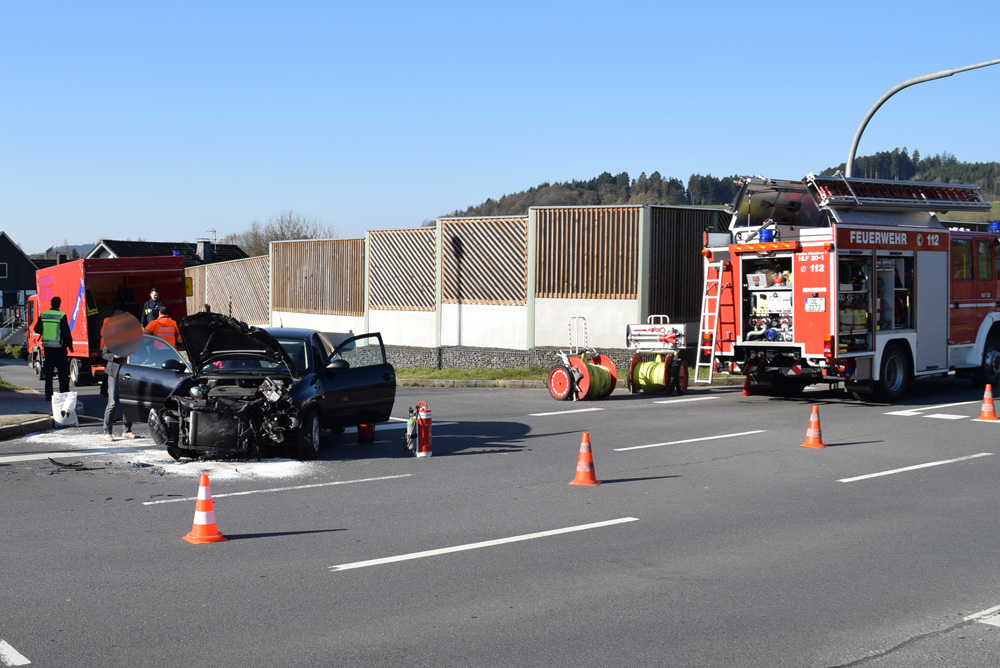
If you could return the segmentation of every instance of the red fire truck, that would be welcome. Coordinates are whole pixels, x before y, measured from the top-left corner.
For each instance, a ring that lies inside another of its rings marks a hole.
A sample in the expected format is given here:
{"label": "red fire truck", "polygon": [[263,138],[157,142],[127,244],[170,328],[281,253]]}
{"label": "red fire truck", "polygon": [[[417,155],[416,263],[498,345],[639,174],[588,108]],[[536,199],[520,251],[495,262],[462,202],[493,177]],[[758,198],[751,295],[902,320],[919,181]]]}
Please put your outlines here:
{"label": "red fire truck", "polygon": [[857,399],[891,402],[899,398],[913,379],[950,372],[997,385],[1000,367],[1000,226],[991,222],[989,231],[951,230],[935,215],[947,211],[990,211],[977,186],[816,176],[811,174],[799,181],[746,178],[734,206],[728,233],[705,233],[705,277],[695,382],[711,383],[712,373],[724,368],[746,374],[748,386],[764,393],[785,396],[798,395],[809,383],[842,383]]}
{"label": "red fire truck", "polygon": [[43,350],[41,346],[41,337],[34,332],[34,326],[41,312],[49,308],[52,297],[59,296],[62,303],[59,309],[67,314],[73,341],[73,349],[70,353],[70,378],[74,386],[84,385],[92,381],[95,375],[104,372],[104,362],[100,355],[101,331],[104,320],[118,310],[129,312],[139,318],[142,305],[149,297],[150,287],[156,286],[173,319],[186,315],[186,295],[190,294],[185,277],[185,265],[183,255],[169,256],[82,259],[40,269],[36,273],[37,293],[29,298],[27,306],[28,338],[28,360],[38,376],[42,377]]}

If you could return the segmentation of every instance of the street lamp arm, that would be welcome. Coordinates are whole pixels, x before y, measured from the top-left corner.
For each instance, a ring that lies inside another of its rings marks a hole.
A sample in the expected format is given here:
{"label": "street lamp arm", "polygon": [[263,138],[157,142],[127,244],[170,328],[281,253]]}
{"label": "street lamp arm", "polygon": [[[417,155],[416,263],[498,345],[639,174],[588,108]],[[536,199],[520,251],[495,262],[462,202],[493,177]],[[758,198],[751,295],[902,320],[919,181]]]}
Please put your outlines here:
{"label": "street lamp arm", "polygon": [[898,92],[913,85],[937,79],[948,77],[960,72],[1000,64],[1000,58],[972,65],[949,69],[923,75],[901,82],[882,95],[879,99],[869,110],[861,122],[854,136],[846,164],[845,174],[848,178],[852,176],[854,159],[862,135],[869,121],[880,107],[891,97]]}

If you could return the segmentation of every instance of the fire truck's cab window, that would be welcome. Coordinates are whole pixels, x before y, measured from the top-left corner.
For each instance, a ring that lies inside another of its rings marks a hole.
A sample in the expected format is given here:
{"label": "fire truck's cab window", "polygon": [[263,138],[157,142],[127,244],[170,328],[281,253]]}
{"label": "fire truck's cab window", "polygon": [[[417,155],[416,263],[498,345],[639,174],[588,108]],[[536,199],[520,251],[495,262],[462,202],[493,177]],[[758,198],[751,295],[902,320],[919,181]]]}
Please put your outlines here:
{"label": "fire truck's cab window", "polygon": [[952,239],[952,248],[953,274],[954,280],[972,280],[973,276],[972,269],[972,244],[970,239]]}
{"label": "fire truck's cab window", "polygon": [[876,329],[881,330],[908,329],[913,327],[912,303],[914,298],[913,291],[913,256],[887,256],[879,254],[876,259]]}
{"label": "fire truck's cab window", "polygon": [[977,240],[976,244],[977,254],[977,276],[979,280],[993,280],[993,275],[992,240]]}

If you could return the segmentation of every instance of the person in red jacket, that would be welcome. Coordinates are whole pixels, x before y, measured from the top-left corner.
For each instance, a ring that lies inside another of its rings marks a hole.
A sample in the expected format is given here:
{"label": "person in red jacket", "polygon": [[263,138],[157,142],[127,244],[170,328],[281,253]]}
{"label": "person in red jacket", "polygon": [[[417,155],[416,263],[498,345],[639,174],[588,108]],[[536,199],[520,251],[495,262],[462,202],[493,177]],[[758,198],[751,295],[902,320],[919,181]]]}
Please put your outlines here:
{"label": "person in red jacket", "polygon": [[159,307],[159,314],[157,318],[151,321],[146,325],[145,330],[149,333],[159,337],[176,347],[182,347],[182,343],[179,330],[176,321],[169,317],[166,306]]}

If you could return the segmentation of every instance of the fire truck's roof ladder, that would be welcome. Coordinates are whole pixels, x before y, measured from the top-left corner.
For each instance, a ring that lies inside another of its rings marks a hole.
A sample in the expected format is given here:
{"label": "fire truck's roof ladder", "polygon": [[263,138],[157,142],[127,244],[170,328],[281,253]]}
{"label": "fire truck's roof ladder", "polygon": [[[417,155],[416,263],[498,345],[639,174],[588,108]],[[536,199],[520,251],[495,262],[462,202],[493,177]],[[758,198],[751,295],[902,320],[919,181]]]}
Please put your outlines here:
{"label": "fire truck's roof ladder", "polygon": [[975,185],[869,179],[846,178],[839,172],[832,176],[817,176],[811,173],[805,177],[804,182],[821,207],[840,209],[855,209],[881,211],[904,209],[933,212],[952,211],[990,211],[990,204],[982,197],[979,187]]}
{"label": "fire truck's roof ladder", "polygon": [[[704,291],[701,314],[701,318],[694,378],[695,383],[711,384],[715,367],[715,357],[716,335],[719,317],[724,262],[706,262],[705,269]],[[707,369],[706,378],[702,378],[700,373],[702,368]]]}

